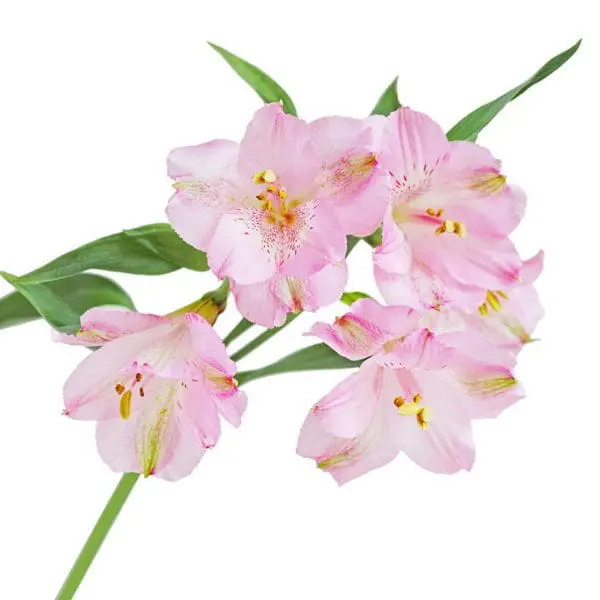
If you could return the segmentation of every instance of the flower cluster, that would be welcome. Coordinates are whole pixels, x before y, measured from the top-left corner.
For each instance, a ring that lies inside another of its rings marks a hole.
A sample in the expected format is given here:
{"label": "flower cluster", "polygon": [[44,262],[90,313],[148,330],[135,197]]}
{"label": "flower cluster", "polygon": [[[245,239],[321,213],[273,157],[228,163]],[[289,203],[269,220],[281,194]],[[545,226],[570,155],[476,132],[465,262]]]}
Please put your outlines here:
{"label": "flower cluster", "polygon": [[[513,373],[518,354],[543,313],[533,286],[542,266],[542,254],[524,262],[508,237],[523,215],[526,197],[518,187],[508,184],[497,160],[485,149],[471,142],[450,142],[437,124],[425,115],[403,107],[386,117],[375,116],[362,120],[330,116],[310,123],[284,113],[280,104],[268,104],[256,113],[240,143],[220,140],[172,151],[167,165],[175,190],[166,210],[174,230],[189,244],[206,253],[211,271],[230,285],[239,312],[251,322],[269,328],[281,326],[291,312],[314,311],[340,299],[349,276],[346,261],[348,236],[366,237],[381,231],[373,250],[374,277],[387,306],[365,297],[332,324],[316,323],[309,332],[346,358],[362,362],[360,368],[311,409],[300,435],[298,451],[342,483],[386,463],[402,451],[423,468],[444,474],[472,467],[474,457],[470,420],[495,416],[524,395]],[[219,436],[221,416],[238,426],[247,401],[234,379],[235,367],[211,326],[217,315],[190,309],[165,317],[94,308],[83,316],[81,333],[67,341],[102,347],[84,361],[65,386],[66,413],[74,418],[98,420],[98,444],[101,455],[112,468],[175,479],[188,474]]]}

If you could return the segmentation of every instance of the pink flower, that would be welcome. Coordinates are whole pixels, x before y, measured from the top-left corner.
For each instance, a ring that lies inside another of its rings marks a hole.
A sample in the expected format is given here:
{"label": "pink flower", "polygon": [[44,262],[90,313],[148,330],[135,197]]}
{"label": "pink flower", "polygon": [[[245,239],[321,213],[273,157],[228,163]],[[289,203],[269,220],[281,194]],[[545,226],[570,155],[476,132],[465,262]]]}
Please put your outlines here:
{"label": "pink flower", "polygon": [[189,474],[201,459],[206,449],[214,446],[220,435],[220,415],[237,427],[246,406],[246,395],[239,391],[234,378],[236,367],[227,355],[224,345],[211,326],[204,318],[192,312],[164,317],[127,311],[94,308],[85,313],[81,320],[81,331],[69,341],[102,347],[85,359],[66,382],[64,389],[65,413],[71,418],[97,421],[97,444],[101,457],[114,470],[120,472],[136,472],[176,480]]}
{"label": "pink flower", "polygon": [[[284,114],[279,104],[270,104],[259,110],[250,124],[241,143],[218,140],[201,145],[174,150],[169,157],[169,174],[175,181],[176,192],[166,209],[171,223],[184,240],[207,253],[209,265],[219,278],[229,277],[242,314],[266,326],[282,322],[281,314],[300,309],[313,310],[338,298],[345,284],[346,234],[367,235],[379,226],[387,203],[386,178],[379,172],[373,148],[373,134],[370,122],[338,117],[321,119],[309,124],[297,118]],[[338,269],[333,278],[327,269],[334,265]]]}
{"label": "pink flower", "polygon": [[520,277],[521,262],[508,236],[521,219],[526,198],[521,190],[506,183],[506,177],[500,173],[500,163],[486,150],[470,142],[449,142],[440,127],[426,115],[402,107],[390,116],[382,136],[380,164],[391,175],[391,202],[383,223],[383,243],[374,253],[375,273],[378,285],[387,302],[424,308],[439,307],[447,303],[473,309],[484,301],[487,290],[504,289],[513,285]]}
{"label": "pink flower", "polygon": [[437,333],[423,326],[426,313],[399,306],[385,307],[369,299],[356,301],[349,313],[337,319],[333,325],[318,324],[310,331],[339,353],[353,360],[365,359],[358,372],[350,376],[313,407],[303,426],[298,443],[298,454],[315,460],[320,468],[328,472],[341,484],[389,462],[402,451],[417,464],[435,473],[451,473],[472,467],[475,455],[470,424],[473,418],[495,416],[523,395],[509,368],[494,360],[505,355],[494,355],[491,345],[483,345],[477,358],[464,351],[469,347],[469,330]]}

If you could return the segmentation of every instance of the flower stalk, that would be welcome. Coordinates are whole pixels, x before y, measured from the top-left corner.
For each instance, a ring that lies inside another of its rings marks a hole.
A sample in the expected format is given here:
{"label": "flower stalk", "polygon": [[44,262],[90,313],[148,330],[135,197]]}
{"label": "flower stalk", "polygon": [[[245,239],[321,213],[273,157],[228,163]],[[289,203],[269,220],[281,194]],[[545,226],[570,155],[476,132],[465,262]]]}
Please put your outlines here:
{"label": "flower stalk", "polygon": [[121,510],[131,493],[140,476],[140,473],[125,473],[121,478],[106,506],[89,536],[55,600],[69,600],[73,598],[87,572]]}

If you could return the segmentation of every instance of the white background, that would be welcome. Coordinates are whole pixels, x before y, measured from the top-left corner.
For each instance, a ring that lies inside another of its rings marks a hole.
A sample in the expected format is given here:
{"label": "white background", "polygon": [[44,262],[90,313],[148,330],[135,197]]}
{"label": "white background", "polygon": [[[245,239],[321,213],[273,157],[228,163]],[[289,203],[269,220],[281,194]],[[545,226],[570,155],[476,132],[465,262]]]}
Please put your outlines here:
{"label": "white background", "polygon": [[[338,598],[488,600],[554,598],[598,600],[599,508],[598,247],[600,215],[598,208],[598,23],[589,0],[562,2],[295,2],[45,2],[2,2],[0,18],[0,269],[21,274],[78,245],[120,229],[164,220],[163,210],[170,193],[164,162],[170,148],[220,137],[239,139],[260,100],[204,42],[212,40],[260,66],[283,85],[307,120],[331,113],[364,116],[396,73],[402,102],[429,113],[447,128],[472,109],[526,79],[549,58],[583,35],[584,45],[568,65],[508,107],[479,139],[504,161],[505,172],[528,191],[530,208],[516,238],[526,257],[543,247],[547,253],[546,270],[539,285],[548,315],[537,333],[543,341],[525,349],[519,371],[529,397],[494,421],[476,423],[477,461],[472,473],[446,477],[425,473],[403,458],[340,489],[311,462],[295,456],[296,436],[307,410],[347,372],[310,373],[265,380],[249,385],[250,404],[241,430],[229,429],[192,476],[175,485],[151,479],[140,482],[78,594],[82,600],[129,599]],[[0,332],[1,413],[0,418],[0,599],[40,600],[53,598],[118,479],[97,457],[92,423],[72,422],[62,416],[61,385],[87,351],[51,343],[47,326],[40,322]],[[118,276],[143,311],[166,312],[190,301],[215,284],[211,275],[182,272],[157,278]],[[309,314],[242,364],[259,366],[308,341],[299,335],[314,319]],[[374,291],[366,246],[352,255],[352,288]],[[236,320],[233,309],[217,326],[225,334]],[[337,305],[322,312],[329,319],[342,309]]]}

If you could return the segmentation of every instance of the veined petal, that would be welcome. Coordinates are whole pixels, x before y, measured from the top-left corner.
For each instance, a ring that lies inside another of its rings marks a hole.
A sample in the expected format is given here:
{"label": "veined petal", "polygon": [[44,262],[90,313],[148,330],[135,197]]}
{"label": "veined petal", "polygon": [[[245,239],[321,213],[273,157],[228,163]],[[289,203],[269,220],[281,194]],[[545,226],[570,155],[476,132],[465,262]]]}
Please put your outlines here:
{"label": "veined petal", "polygon": [[340,263],[328,265],[313,275],[304,278],[288,277],[281,275],[277,275],[267,281],[247,286],[232,285],[232,290],[236,299],[237,308],[248,320],[268,328],[282,325],[285,321],[287,314],[299,311],[314,311],[339,299],[346,285],[348,273],[346,261]]}
{"label": "veined petal", "polygon": [[152,328],[114,340],[87,357],[77,368],[64,385],[65,414],[73,418],[99,420],[111,419],[119,416],[120,404],[120,397],[127,387],[127,383],[134,374],[132,370],[138,362],[140,356],[167,336],[172,330],[171,323],[164,323]]}
{"label": "veined petal", "polygon": [[441,342],[433,332],[427,329],[420,329],[394,344],[383,354],[377,357],[378,363],[383,366],[394,369],[400,368],[413,369],[441,369],[447,366],[452,361],[454,354],[453,350]]}
{"label": "veined petal", "polygon": [[227,214],[222,216],[216,229],[207,253],[209,265],[219,278],[229,277],[237,283],[245,285],[267,280],[275,274],[277,268],[276,263],[277,257],[274,253],[265,252],[261,233],[258,229],[253,227],[253,221],[245,218],[240,214]]}
{"label": "veined petal", "polygon": [[386,207],[389,201],[389,179],[387,173],[377,168],[378,160],[373,138],[373,130],[370,119],[361,120],[343,117],[326,117],[310,123],[310,130],[324,166],[321,177],[322,187],[319,196],[334,205],[343,233],[361,236],[369,235],[380,225]]}
{"label": "veined petal", "polygon": [[505,409],[524,397],[525,393],[521,385],[510,370],[500,365],[487,364],[473,360],[463,361],[456,367],[469,399],[468,407],[470,416],[474,418],[493,418],[497,416]]}
{"label": "veined petal", "polygon": [[191,423],[177,410],[177,399],[185,390],[180,384],[170,380],[155,380],[151,393],[155,401],[151,403],[146,403],[128,419],[115,419],[99,422],[97,428],[97,443],[99,452],[104,461],[116,472],[138,472],[146,476],[154,475],[170,480],[178,479],[189,474],[203,456],[206,447],[199,441]]}
{"label": "veined petal", "polygon": [[355,373],[336,386],[333,391],[315,405],[312,410],[312,414],[319,420],[324,430],[335,436],[349,438],[357,436],[364,432],[372,420],[379,388],[381,384],[382,371],[376,363],[368,361]]}
{"label": "veined petal", "polygon": [[323,202],[315,201],[309,228],[304,229],[301,242],[298,246],[295,254],[280,265],[279,273],[295,277],[305,277],[314,274],[330,264],[334,264],[344,260],[346,252],[346,237],[333,210]]}
{"label": "veined petal", "polygon": [[81,329],[76,335],[59,335],[56,339],[67,344],[93,346],[102,346],[107,342],[129,334],[149,329],[163,323],[168,323],[167,318],[156,315],[141,313],[134,311],[118,308],[107,308],[95,307],[85,312],[81,317]]}
{"label": "veined petal", "polygon": [[419,370],[412,373],[406,369],[386,370],[387,379],[384,388],[387,397],[396,395],[407,398],[419,397],[419,404],[429,409],[425,428],[412,416],[398,415],[394,421],[395,433],[401,441],[401,449],[418,465],[433,472],[450,474],[463,469],[470,470],[474,462],[475,452],[472,436],[469,411],[462,396],[462,390],[452,375],[445,370]]}
{"label": "veined petal", "polygon": [[327,472],[341,485],[366,473],[387,464],[396,457],[400,449],[400,441],[390,428],[393,418],[394,407],[392,403],[384,404],[375,400],[371,418],[366,429],[354,437],[340,437],[333,435],[324,428],[321,420],[313,411],[308,415],[300,434],[297,451],[300,456],[314,459],[320,469]]}
{"label": "veined petal", "polygon": [[383,222],[383,226],[382,231],[383,235],[382,244],[375,249],[373,257],[374,263],[377,269],[393,275],[408,273],[411,267],[412,261],[412,255],[410,247],[406,238],[402,232],[396,225],[393,220],[390,213],[388,212]]}
{"label": "veined petal", "polygon": [[313,335],[321,339],[338,353],[352,360],[357,360],[369,357],[380,351],[384,344],[389,340],[406,335],[413,330],[418,320],[418,315],[408,307],[396,306],[382,306],[374,300],[368,298],[359,300],[353,304],[350,311],[337,319],[332,325],[321,323],[316,323],[307,335]]}
{"label": "veined petal", "polygon": [[314,190],[320,163],[307,123],[293,116],[285,114],[278,102],[266,105],[256,112],[240,145],[239,168],[242,177],[249,181],[258,173],[271,170],[284,185],[290,197],[303,197]]}
{"label": "veined petal", "polygon": [[237,143],[221,140],[216,140],[199,146],[175,149],[169,156],[168,163],[169,174],[175,181],[176,193],[171,199],[167,208],[167,215],[173,227],[185,241],[201,250],[207,250],[222,215],[236,206],[235,198],[240,195],[237,180],[236,163],[239,150]]}
{"label": "veined petal", "polygon": [[426,115],[403,107],[389,115],[387,125],[382,138],[381,164],[384,169],[393,173],[395,177],[404,177],[415,182],[420,181],[427,172],[442,161],[449,150],[449,144],[441,127]]}

